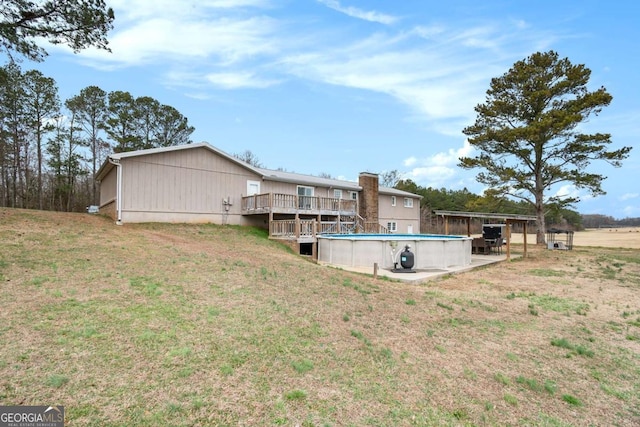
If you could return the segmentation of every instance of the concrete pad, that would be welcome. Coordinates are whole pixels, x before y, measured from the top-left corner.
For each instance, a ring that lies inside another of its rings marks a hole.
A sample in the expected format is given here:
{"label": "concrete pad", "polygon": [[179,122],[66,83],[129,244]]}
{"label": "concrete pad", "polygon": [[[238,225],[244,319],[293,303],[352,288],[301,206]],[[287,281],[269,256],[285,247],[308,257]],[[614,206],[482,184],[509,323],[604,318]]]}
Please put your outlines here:
{"label": "concrete pad", "polygon": [[[388,269],[383,269],[379,268],[377,273],[379,277],[385,277],[395,280],[413,283],[419,283],[423,282],[447,275],[460,273],[472,270],[476,268],[505,261],[507,256],[504,254],[494,254],[492,255],[471,255],[471,265],[457,267],[453,267],[446,269],[418,269],[413,273],[404,273],[394,272]],[[370,268],[360,267],[355,267],[335,266],[325,263],[320,263],[329,267],[374,276],[374,268],[373,264]],[[512,254],[511,259],[520,257]]]}

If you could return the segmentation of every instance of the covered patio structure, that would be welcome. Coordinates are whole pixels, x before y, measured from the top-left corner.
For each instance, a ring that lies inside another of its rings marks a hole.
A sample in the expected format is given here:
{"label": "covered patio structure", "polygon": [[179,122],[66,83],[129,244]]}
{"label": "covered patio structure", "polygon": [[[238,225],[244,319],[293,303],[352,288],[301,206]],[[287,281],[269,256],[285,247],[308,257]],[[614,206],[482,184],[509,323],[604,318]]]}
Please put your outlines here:
{"label": "covered patio structure", "polygon": [[536,217],[532,215],[506,214],[498,213],[466,212],[435,210],[434,214],[443,218],[445,225],[445,234],[449,234],[449,220],[452,219],[465,221],[467,225],[467,236],[471,238],[471,219],[482,219],[504,221],[506,228],[506,259],[510,260],[511,228],[511,224],[522,224],[523,228],[523,234],[524,250],[523,257],[527,257],[527,223],[531,221],[535,221]]}

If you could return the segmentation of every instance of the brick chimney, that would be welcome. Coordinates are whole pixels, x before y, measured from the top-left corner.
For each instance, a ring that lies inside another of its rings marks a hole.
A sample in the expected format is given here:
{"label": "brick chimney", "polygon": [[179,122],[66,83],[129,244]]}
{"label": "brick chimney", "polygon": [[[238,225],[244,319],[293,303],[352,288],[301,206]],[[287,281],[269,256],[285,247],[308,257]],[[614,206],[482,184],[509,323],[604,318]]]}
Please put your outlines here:
{"label": "brick chimney", "polygon": [[365,172],[359,174],[359,184],[362,188],[359,200],[359,215],[365,219],[365,220],[377,223],[379,222],[378,210],[379,206],[379,199],[378,195],[379,189],[379,179],[377,174]]}

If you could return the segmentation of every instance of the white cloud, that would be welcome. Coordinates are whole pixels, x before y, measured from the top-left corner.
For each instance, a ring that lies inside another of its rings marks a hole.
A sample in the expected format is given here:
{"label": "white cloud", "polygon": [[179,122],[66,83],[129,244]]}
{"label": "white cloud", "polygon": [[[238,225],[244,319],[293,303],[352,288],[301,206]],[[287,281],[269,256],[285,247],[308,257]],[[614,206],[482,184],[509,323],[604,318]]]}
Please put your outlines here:
{"label": "white cloud", "polygon": [[422,167],[417,167],[413,169],[406,174],[408,176],[417,183],[424,182],[432,183],[427,186],[437,187],[441,186],[437,183],[442,183],[447,181],[454,177],[456,173],[455,169],[445,166],[424,166]]}
{"label": "white cloud", "polygon": [[561,186],[553,193],[553,197],[562,198],[560,199],[567,198],[576,198],[583,202],[594,198],[590,193],[582,193],[580,189],[576,188],[574,184],[566,184]]}
{"label": "white cloud", "polygon": [[[287,57],[285,62],[289,72],[301,78],[316,80],[335,85],[362,89],[384,93],[411,107],[419,114],[429,119],[458,118],[466,122],[472,119],[473,108],[481,99],[483,91],[479,86],[488,84],[489,76],[479,76],[469,69],[467,76],[456,64],[448,64],[436,54],[425,51],[405,50],[382,52],[364,50],[356,52],[349,51],[318,54],[304,54]],[[440,67],[433,67],[432,63],[440,63]],[[486,70],[490,67],[477,67]],[[475,68],[470,63],[469,68]]]}
{"label": "white cloud", "polygon": [[460,170],[457,166],[460,157],[472,156],[474,152],[473,147],[465,140],[462,147],[457,148],[453,148],[443,152],[439,152],[427,158],[422,159],[418,159],[414,156],[408,158],[404,160],[403,164],[408,167],[416,166],[402,175],[421,185],[428,187],[440,188],[460,174]]}
{"label": "white cloud", "polygon": [[431,124],[433,130],[449,135],[459,135],[462,128],[474,119],[474,106],[481,102],[492,78],[505,72],[514,61],[514,57],[520,59],[529,53],[532,34],[521,35],[518,28],[499,29],[497,25],[462,29],[437,26],[431,28],[416,27],[390,34],[379,32],[332,49],[319,48],[301,53],[297,52],[284,57],[281,62],[286,72],[301,78],[341,86],[366,90],[386,94],[411,108],[412,112]]}
{"label": "white cloud", "polygon": [[[198,0],[195,2],[198,4],[206,4],[212,7],[223,8],[255,7],[267,7],[270,3],[269,1],[261,0],[210,0],[206,1]],[[168,0],[171,1],[176,1],[174,0]]]}
{"label": "white cloud", "polygon": [[410,167],[417,163],[418,159],[416,157],[412,156],[403,161],[403,165],[406,167]]}
{"label": "white cloud", "polygon": [[183,95],[187,97],[198,100],[206,100],[211,99],[211,96],[205,93],[199,92],[198,93],[194,92],[187,92]]}
{"label": "white cloud", "polygon": [[229,72],[227,73],[211,73],[206,76],[207,80],[214,85],[224,89],[253,88],[264,88],[278,84],[280,82],[276,80],[269,80],[258,77],[253,73],[249,72]]}
{"label": "white cloud", "polygon": [[256,17],[242,20],[223,19],[212,21],[178,21],[160,18],[143,21],[112,36],[110,42],[111,54],[96,50],[89,50],[82,54],[83,58],[112,62],[125,66],[132,66],[160,62],[197,60],[216,59],[219,64],[228,65],[259,54],[273,54],[278,50],[268,38],[274,31],[274,21],[268,18]]}
{"label": "white cloud", "polygon": [[479,26],[481,27],[470,28],[462,31],[451,40],[458,42],[463,46],[474,48],[489,49],[499,49],[504,43],[503,35],[501,35],[496,29],[489,26]]}
{"label": "white cloud", "polygon": [[270,1],[266,0],[182,0],[178,1],[172,0],[109,0],[108,6],[113,8],[115,13],[116,19],[115,24],[117,28],[122,23],[126,23],[152,17],[171,17],[175,19],[181,19],[206,15],[213,10],[227,11],[231,9],[246,8],[266,8],[270,6]]}
{"label": "white cloud", "polygon": [[627,206],[622,209],[622,212],[626,218],[627,217],[632,218],[640,216],[640,206]]}
{"label": "white cloud", "polygon": [[522,20],[515,20],[513,21],[515,26],[520,29],[526,29],[530,28],[530,26],[526,21]]}
{"label": "white cloud", "polygon": [[[462,128],[473,120],[475,105],[481,102],[491,78],[504,72],[512,63],[530,53],[532,44],[543,45],[548,43],[548,37],[522,26],[519,21],[506,21],[499,24],[459,28],[440,25],[409,27],[372,33],[351,33],[340,27],[319,29],[269,16],[275,3],[267,0],[112,0],[111,4],[116,10],[116,27],[110,38],[111,54],[95,49],[88,49],[75,57],[97,68],[108,69],[150,65],[161,68],[160,73],[169,74],[165,81],[169,85],[196,86],[201,89],[212,82],[225,89],[246,87],[265,88],[293,76],[298,79],[386,94],[409,108],[409,114],[427,123],[430,130],[446,135],[459,135]],[[328,7],[361,19],[389,24],[398,21],[396,17],[373,11],[369,12],[342,5],[338,0],[318,0]],[[182,81],[170,77],[176,70],[180,70]],[[235,74],[234,69],[252,70],[250,74]]]}
{"label": "white cloud", "polygon": [[[253,8],[268,8],[270,3],[265,0],[186,0],[178,2],[174,0],[112,0],[109,5],[115,9],[114,29],[109,36],[109,47],[112,52],[91,48],[84,50],[74,57],[86,65],[105,70],[146,65],[159,65],[164,68],[187,64],[195,68],[207,64],[211,66],[224,66],[258,56],[272,56],[278,53],[278,20],[257,13]],[[53,45],[49,49],[71,52],[67,45]]]}
{"label": "white cloud", "polygon": [[569,184],[561,186],[555,193],[554,196],[561,197],[578,197],[579,195],[579,190],[573,185]]}
{"label": "white cloud", "polygon": [[445,164],[449,165],[456,164],[459,162],[460,157],[469,157],[474,153],[475,149],[471,146],[467,140],[465,140],[463,145],[464,146],[458,149],[450,149],[445,153],[438,153],[433,157],[433,161],[441,164]]}
{"label": "white cloud", "polygon": [[375,22],[387,25],[390,25],[398,21],[398,18],[391,15],[386,14],[374,11],[365,11],[355,7],[347,6],[342,6],[338,0],[318,0],[319,2],[332,9],[352,17],[366,21]]}
{"label": "white cloud", "polygon": [[431,39],[445,32],[445,27],[438,25],[434,25],[432,26],[417,26],[412,29],[411,33],[425,39]]}
{"label": "white cloud", "polygon": [[640,193],[626,193],[621,196],[620,196],[619,200],[624,201],[634,199],[640,197]]}

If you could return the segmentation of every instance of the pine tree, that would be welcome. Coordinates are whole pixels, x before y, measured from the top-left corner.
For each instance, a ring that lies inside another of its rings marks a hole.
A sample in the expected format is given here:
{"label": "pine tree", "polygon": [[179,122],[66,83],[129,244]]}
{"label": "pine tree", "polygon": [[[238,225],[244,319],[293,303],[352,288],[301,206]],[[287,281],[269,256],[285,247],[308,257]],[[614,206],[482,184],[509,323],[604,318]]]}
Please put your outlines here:
{"label": "pine tree", "polygon": [[477,176],[478,181],[492,188],[494,192],[524,200],[535,207],[537,222],[537,244],[545,244],[545,208],[552,205],[559,209],[575,203],[579,199],[568,197],[548,196],[549,191],[557,184],[567,181],[579,189],[585,189],[595,196],[605,194],[601,184],[605,177],[586,170],[592,161],[603,160],[618,168],[628,155],[631,147],[608,151],[611,142],[609,133],[584,134],[577,127],[592,115],[596,115],[611,102],[612,97],[603,87],[591,92],[587,87],[591,72],[583,65],[572,65],[568,59],[560,59],[555,51],[536,53],[518,62],[503,76],[492,79],[485,103],[476,106],[476,122],[463,130],[472,146],[480,153],[475,157],[461,157],[459,166],[468,169],[484,169]]}

